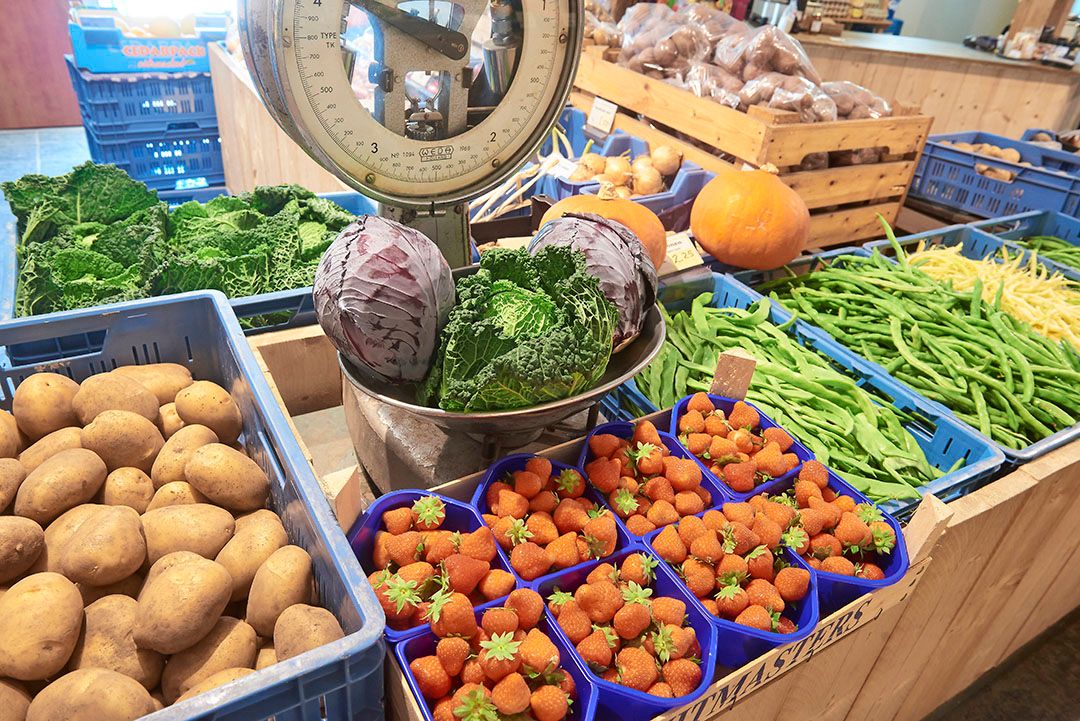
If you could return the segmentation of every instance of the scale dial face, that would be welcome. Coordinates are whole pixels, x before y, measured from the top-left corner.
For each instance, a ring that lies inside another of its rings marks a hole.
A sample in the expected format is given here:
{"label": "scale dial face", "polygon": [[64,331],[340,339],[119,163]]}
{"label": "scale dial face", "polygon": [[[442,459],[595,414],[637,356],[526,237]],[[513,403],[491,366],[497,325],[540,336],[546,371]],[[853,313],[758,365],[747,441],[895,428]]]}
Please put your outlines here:
{"label": "scale dial face", "polygon": [[[266,13],[268,49],[246,48],[244,52],[268,52],[274,78],[259,78],[258,87],[275,86],[288,113],[288,120],[309,154],[366,195],[394,205],[421,207],[454,205],[491,189],[517,169],[541,145],[567,100],[581,46],[581,0],[260,0],[245,0],[247,22],[258,16],[249,6],[273,2],[273,12]],[[260,74],[267,64],[249,61],[249,67]],[[457,39],[469,41],[458,45],[459,53],[449,49]],[[422,32],[411,32],[419,19]]]}

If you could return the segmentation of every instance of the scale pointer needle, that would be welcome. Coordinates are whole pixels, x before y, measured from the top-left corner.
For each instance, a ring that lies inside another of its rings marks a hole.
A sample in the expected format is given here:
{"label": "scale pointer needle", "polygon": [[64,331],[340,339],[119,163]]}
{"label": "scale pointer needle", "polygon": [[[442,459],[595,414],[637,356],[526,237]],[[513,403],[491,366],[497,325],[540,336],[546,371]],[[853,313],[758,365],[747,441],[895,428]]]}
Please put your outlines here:
{"label": "scale pointer needle", "polygon": [[468,53],[470,41],[464,34],[451,30],[431,21],[406,12],[398,8],[384,4],[378,0],[347,0],[350,4],[358,8],[365,10],[384,22],[453,60],[462,60]]}

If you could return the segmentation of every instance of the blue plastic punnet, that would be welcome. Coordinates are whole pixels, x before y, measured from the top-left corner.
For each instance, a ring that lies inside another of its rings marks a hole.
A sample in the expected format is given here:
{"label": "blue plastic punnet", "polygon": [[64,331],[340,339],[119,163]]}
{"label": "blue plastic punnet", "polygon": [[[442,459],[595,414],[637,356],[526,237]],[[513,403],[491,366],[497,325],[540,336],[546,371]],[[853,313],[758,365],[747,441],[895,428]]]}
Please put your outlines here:
{"label": "blue plastic punnet", "polygon": [[[1019,241],[1035,236],[1053,236],[1066,241],[1073,245],[1080,245],[1080,219],[1051,211],[1034,211],[970,224],[974,227],[1004,240],[1010,247],[1030,253]],[[1080,269],[1058,262],[1037,254],[1038,262],[1050,270],[1064,275],[1071,280],[1080,282]]]}

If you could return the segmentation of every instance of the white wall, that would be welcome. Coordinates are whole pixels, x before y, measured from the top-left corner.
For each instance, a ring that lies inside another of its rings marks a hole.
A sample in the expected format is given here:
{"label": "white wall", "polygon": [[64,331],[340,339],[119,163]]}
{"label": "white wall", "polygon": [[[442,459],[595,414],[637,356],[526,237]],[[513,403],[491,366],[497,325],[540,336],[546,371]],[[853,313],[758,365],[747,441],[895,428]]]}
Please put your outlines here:
{"label": "white wall", "polygon": [[904,21],[902,35],[958,42],[968,35],[997,35],[1010,21],[1016,9],[1018,0],[900,0],[895,16]]}

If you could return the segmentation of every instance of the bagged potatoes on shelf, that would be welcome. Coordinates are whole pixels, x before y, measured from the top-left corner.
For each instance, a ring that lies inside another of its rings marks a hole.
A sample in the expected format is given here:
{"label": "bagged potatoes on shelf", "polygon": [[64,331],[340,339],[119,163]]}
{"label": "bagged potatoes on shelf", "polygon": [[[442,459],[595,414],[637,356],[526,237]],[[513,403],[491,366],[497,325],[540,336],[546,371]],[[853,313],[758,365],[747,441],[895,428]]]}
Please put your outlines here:
{"label": "bagged potatoes on shelf", "polygon": [[636,72],[658,79],[670,78],[684,74],[689,70],[692,62],[704,59],[709,51],[709,43],[704,31],[698,26],[687,24],[665,5],[653,4],[641,4],[630,7],[619,26],[623,34],[623,43],[618,63]]}
{"label": "bagged potatoes on shelf", "polygon": [[890,117],[893,111],[889,103],[883,98],[864,87],[849,81],[829,81],[821,84],[821,88],[837,105],[837,114],[840,119],[854,119]]}

